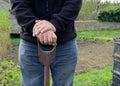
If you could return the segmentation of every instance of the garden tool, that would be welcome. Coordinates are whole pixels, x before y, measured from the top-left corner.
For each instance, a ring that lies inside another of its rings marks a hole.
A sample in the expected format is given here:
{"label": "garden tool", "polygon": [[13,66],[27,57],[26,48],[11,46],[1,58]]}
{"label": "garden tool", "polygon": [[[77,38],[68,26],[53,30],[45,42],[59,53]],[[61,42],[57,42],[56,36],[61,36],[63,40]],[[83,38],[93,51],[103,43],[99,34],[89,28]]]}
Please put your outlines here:
{"label": "garden tool", "polygon": [[50,71],[49,73],[50,69],[50,65],[54,62],[56,51],[56,45],[53,46],[52,50],[48,51],[44,51],[41,49],[39,39],[37,39],[38,45],[38,54],[40,63],[44,65],[44,86],[50,86]]}

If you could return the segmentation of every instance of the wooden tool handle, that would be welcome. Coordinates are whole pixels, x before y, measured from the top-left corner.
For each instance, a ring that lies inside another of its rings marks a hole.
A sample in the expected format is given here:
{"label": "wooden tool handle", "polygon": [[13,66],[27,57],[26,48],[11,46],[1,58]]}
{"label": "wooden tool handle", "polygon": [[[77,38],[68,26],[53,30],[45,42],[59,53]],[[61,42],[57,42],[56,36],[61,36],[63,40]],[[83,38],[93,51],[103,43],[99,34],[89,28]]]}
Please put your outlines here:
{"label": "wooden tool handle", "polygon": [[40,44],[39,39],[37,39],[38,45],[38,54],[40,63],[44,65],[44,86],[50,86],[50,72],[49,74],[50,69],[49,68],[50,66],[53,62],[55,57],[56,51],[56,46],[57,45],[53,46],[53,49],[49,51],[44,51],[40,48]]}
{"label": "wooden tool handle", "polygon": [[49,66],[44,66],[44,86],[50,86],[50,71]]}
{"label": "wooden tool handle", "polygon": [[50,53],[54,53],[55,50],[56,52],[56,48],[57,44],[53,46],[53,49],[49,51],[43,51],[40,47],[40,43],[38,38],[37,37],[38,47],[38,52],[41,54],[46,53],[46,54]]}

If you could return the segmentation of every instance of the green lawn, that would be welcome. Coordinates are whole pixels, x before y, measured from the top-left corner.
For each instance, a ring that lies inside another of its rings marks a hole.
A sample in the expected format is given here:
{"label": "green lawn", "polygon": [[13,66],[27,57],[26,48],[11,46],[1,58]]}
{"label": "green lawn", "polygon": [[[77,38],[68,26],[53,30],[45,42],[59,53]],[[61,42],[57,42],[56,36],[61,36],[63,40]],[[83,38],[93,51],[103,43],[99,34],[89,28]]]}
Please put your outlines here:
{"label": "green lawn", "polygon": [[[89,31],[85,31],[77,32],[77,39],[88,39],[99,40],[112,41],[113,41],[113,38],[118,37],[120,37],[120,30],[118,29],[116,30],[97,30]],[[20,40],[21,39],[17,38],[15,39],[11,39],[11,43],[14,44],[18,44]]]}
{"label": "green lawn", "polygon": [[107,66],[109,67],[106,67],[102,69],[97,70],[93,70],[89,72],[85,73],[75,76],[75,78],[74,83],[75,81],[74,86],[111,86],[112,76],[112,66]]}
{"label": "green lawn", "polygon": [[111,41],[114,39],[112,38],[119,37],[120,37],[120,29],[116,29],[118,30],[100,30],[86,31],[82,31],[77,33],[77,39],[88,39],[101,40]]}
{"label": "green lawn", "polygon": [[13,38],[9,41],[11,41],[11,44],[19,44],[20,40],[19,38],[14,38],[13,40]]}

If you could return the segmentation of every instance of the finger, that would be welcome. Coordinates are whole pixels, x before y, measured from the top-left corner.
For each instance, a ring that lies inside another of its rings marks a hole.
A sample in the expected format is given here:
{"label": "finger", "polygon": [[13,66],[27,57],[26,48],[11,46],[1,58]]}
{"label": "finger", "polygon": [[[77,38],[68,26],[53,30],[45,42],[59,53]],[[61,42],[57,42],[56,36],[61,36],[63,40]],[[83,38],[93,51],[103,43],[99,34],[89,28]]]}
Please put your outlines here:
{"label": "finger", "polygon": [[44,34],[44,41],[43,41],[46,46],[48,43],[48,36]]}
{"label": "finger", "polygon": [[37,29],[33,32],[35,33],[33,34],[38,35],[41,33],[40,28],[40,26],[39,26],[35,28]]}
{"label": "finger", "polygon": [[57,44],[57,37],[54,33],[52,39],[53,40],[52,44],[55,45]]}
{"label": "finger", "polygon": [[34,30],[34,26],[32,31],[33,33],[33,35],[32,33],[33,37],[35,37]]}
{"label": "finger", "polygon": [[[56,29],[54,25],[50,22],[46,20],[44,20],[40,21],[47,24],[48,27],[49,25],[48,29],[49,27],[49,30],[51,30],[55,32],[56,32]],[[44,32],[44,31],[43,30],[43,32]]]}
{"label": "finger", "polygon": [[44,44],[44,39],[43,34],[40,34],[39,37],[41,45],[42,44]]}
{"label": "finger", "polygon": [[43,28],[41,28],[41,33],[44,33],[50,30],[50,28],[46,26]]}
{"label": "finger", "polygon": [[50,27],[48,23],[44,22],[42,22],[41,25],[40,29],[42,34],[43,33],[44,33],[50,30]]}
{"label": "finger", "polygon": [[45,27],[41,29],[41,33],[47,32],[47,31],[51,30],[51,27],[49,22],[45,20],[40,21],[42,22],[42,25],[43,23]]}
{"label": "finger", "polygon": [[52,45],[52,37],[50,35],[48,38],[48,45]]}
{"label": "finger", "polygon": [[37,23],[41,21],[42,20],[35,20],[35,23]]}
{"label": "finger", "polygon": [[33,28],[33,36],[35,36],[36,28],[36,26],[37,28],[36,23]]}
{"label": "finger", "polygon": [[34,35],[37,35],[41,33],[41,29],[45,26],[40,22],[39,22],[35,24],[34,29],[34,33],[33,31]]}
{"label": "finger", "polygon": [[[35,34],[39,34],[36,32],[41,32],[42,33],[46,31],[48,27],[48,25],[44,24],[46,23],[40,22],[36,24],[35,27],[35,31],[34,29],[35,33]],[[40,31],[37,31],[38,30]]]}
{"label": "finger", "polygon": [[36,23],[40,23],[41,20],[35,20],[35,24],[33,28],[33,31],[36,27]]}
{"label": "finger", "polygon": [[[36,20],[37,23],[34,25],[34,28],[33,28],[35,33],[37,29],[37,27],[40,27],[40,25],[42,24],[42,22],[40,22],[40,20]],[[39,22],[38,22],[39,21]]]}

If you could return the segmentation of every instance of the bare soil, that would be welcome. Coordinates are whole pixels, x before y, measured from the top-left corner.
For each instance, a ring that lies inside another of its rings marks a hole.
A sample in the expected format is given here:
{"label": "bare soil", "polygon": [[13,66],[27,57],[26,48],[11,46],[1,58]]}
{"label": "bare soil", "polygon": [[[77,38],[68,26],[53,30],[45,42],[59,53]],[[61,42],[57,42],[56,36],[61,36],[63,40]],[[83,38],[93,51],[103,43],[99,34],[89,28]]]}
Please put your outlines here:
{"label": "bare soil", "polygon": [[[113,60],[112,57],[114,45],[113,42],[100,41],[86,40],[77,40],[78,48],[78,61],[76,69],[76,74],[83,73],[91,70],[103,68],[103,67],[112,65],[113,64]],[[18,62],[17,59],[18,52],[17,54],[18,49],[18,45],[12,45],[11,47],[12,49],[10,53],[11,53],[10,56],[9,60],[10,59],[11,59],[17,63]]]}
{"label": "bare soil", "polygon": [[113,60],[112,57],[114,45],[113,42],[100,41],[86,40],[78,40],[78,62],[76,70],[77,75],[78,73],[82,73],[85,72],[95,69],[99,69],[104,67],[109,66],[113,64]]}

